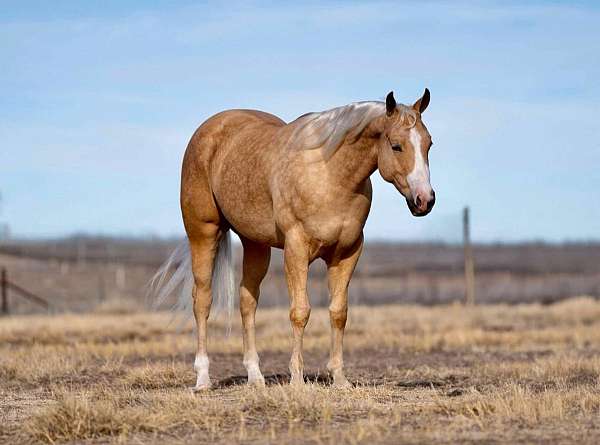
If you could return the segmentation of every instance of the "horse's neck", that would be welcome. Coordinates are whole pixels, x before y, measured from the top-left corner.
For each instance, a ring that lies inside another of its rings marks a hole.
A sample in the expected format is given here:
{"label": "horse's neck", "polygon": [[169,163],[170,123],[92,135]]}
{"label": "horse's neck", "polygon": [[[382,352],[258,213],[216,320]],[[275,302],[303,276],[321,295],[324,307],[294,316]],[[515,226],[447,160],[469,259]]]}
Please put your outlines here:
{"label": "horse's neck", "polygon": [[377,146],[381,132],[377,121],[367,126],[358,139],[348,144],[344,143],[333,155],[328,161],[330,173],[335,176],[340,183],[346,184],[350,188],[360,188],[377,168],[377,163],[378,151]]}

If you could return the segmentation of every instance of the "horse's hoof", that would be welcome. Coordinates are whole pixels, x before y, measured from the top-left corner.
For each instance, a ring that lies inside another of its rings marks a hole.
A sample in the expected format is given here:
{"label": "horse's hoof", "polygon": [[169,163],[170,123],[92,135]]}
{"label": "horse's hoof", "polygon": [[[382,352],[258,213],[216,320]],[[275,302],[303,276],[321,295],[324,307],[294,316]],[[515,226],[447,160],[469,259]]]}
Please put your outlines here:
{"label": "horse's hoof", "polygon": [[195,387],[190,388],[191,392],[195,394],[205,392],[210,390],[212,386],[210,382],[204,384],[193,386]]}
{"label": "horse's hoof", "polygon": [[249,377],[247,384],[249,385],[247,386],[264,387],[265,385],[265,381],[263,376],[259,376],[261,377],[255,377],[251,379]]}
{"label": "horse's hoof", "polygon": [[290,385],[294,387],[300,387],[304,385],[305,383],[303,378],[297,377],[296,378],[292,377],[290,380]]}
{"label": "horse's hoof", "polygon": [[335,378],[332,386],[335,388],[345,389],[347,388],[351,388],[354,386],[344,377],[336,379]]}

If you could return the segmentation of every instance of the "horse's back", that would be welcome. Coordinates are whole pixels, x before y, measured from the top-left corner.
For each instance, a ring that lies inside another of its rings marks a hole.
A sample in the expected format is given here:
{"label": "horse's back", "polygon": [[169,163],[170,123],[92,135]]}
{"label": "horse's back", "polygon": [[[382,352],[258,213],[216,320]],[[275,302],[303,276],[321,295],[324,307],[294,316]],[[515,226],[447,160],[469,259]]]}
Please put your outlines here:
{"label": "horse's back", "polygon": [[231,109],[216,114],[207,119],[198,129],[194,136],[205,137],[209,135],[213,137],[227,138],[240,133],[250,131],[258,127],[280,127],[287,124],[278,117],[269,113],[257,110],[243,109]]}
{"label": "horse's back", "polygon": [[258,110],[246,109],[231,109],[218,114],[234,115],[238,117],[247,119],[248,121],[255,120],[269,124],[277,126],[282,126],[286,125],[285,121],[274,115],[269,113]]}
{"label": "horse's back", "polygon": [[[284,121],[274,115],[262,111],[245,109],[232,109],[217,113],[209,118],[200,125],[193,135],[188,145],[185,157],[191,159],[195,169],[199,167],[195,161],[203,161],[204,167],[211,163],[215,154],[229,146],[239,138],[256,139],[270,129],[274,129],[287,125]],[[184,169],[186,162],[184,158]]]}
{"label": "horse's back", "polygon": [[191,138],[187,148],[183,167],[186,168],[186,163],[195,164],[194,168],[199,168],[198,161],[200,161],[204,169],[210,169],[214,156],[236,143],[236,139],[254,140],[274,129],[285,126],[285,122],[275,115],[256,110],[233,109],[220,112],[210,117],[200,125]]}

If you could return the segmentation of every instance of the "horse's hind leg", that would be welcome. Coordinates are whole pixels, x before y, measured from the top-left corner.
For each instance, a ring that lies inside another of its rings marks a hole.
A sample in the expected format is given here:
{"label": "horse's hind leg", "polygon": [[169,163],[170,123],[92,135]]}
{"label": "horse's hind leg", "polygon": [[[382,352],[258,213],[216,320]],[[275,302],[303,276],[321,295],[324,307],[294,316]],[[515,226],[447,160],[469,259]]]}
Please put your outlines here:
{"label": "horse's hind leg", "polygon": [[209,362],[207,354],[207,322],[212,302],[211,283],[214,260],[222,232],[218,225],[210,223],[201,223],[196,226],[192,236],[188,233],[192,263],[192,270],[194,279],[193,296],[193,310],[197,325],[197,350],[194,364],[194,368],[197,374],[197,381],[193,391],[200,391],[210,388],[211,384],[209,376]]}
{"label": "horse's hind leg", "polygon": [[243,326],[243,340],[244,352],[243,363],[247,370],[249,384],[264,385],[264,379],[259,367],[259,357],[256,349],[255,336],[255,314],[258,302],[260,284],[266,273],[269,265],[270,257],[270,247],[252,242],[246,239],[242,238],[242,242],[244,250],[243,259],[243,267],[242,278],[240,288],[240,309]]}

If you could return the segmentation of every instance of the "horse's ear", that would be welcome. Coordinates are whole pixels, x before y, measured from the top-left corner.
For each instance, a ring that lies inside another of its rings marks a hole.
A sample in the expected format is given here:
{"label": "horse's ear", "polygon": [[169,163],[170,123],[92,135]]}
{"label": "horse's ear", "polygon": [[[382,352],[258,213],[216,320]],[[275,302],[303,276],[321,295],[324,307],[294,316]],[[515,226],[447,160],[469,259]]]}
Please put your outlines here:
{"label": "horse's ear", "polygon": [[393,91],[390,91],[386,97],[386,115],[391,116],[396,108],[396,101],[393,95]]}
{"label": "horse's ear", "polygon": [[423,96],[419,99],[413,104],[413,109],[419,112],[419,113],[423,113],[428,106],[430,101],[430,93],[427,87],[425,90]]}

